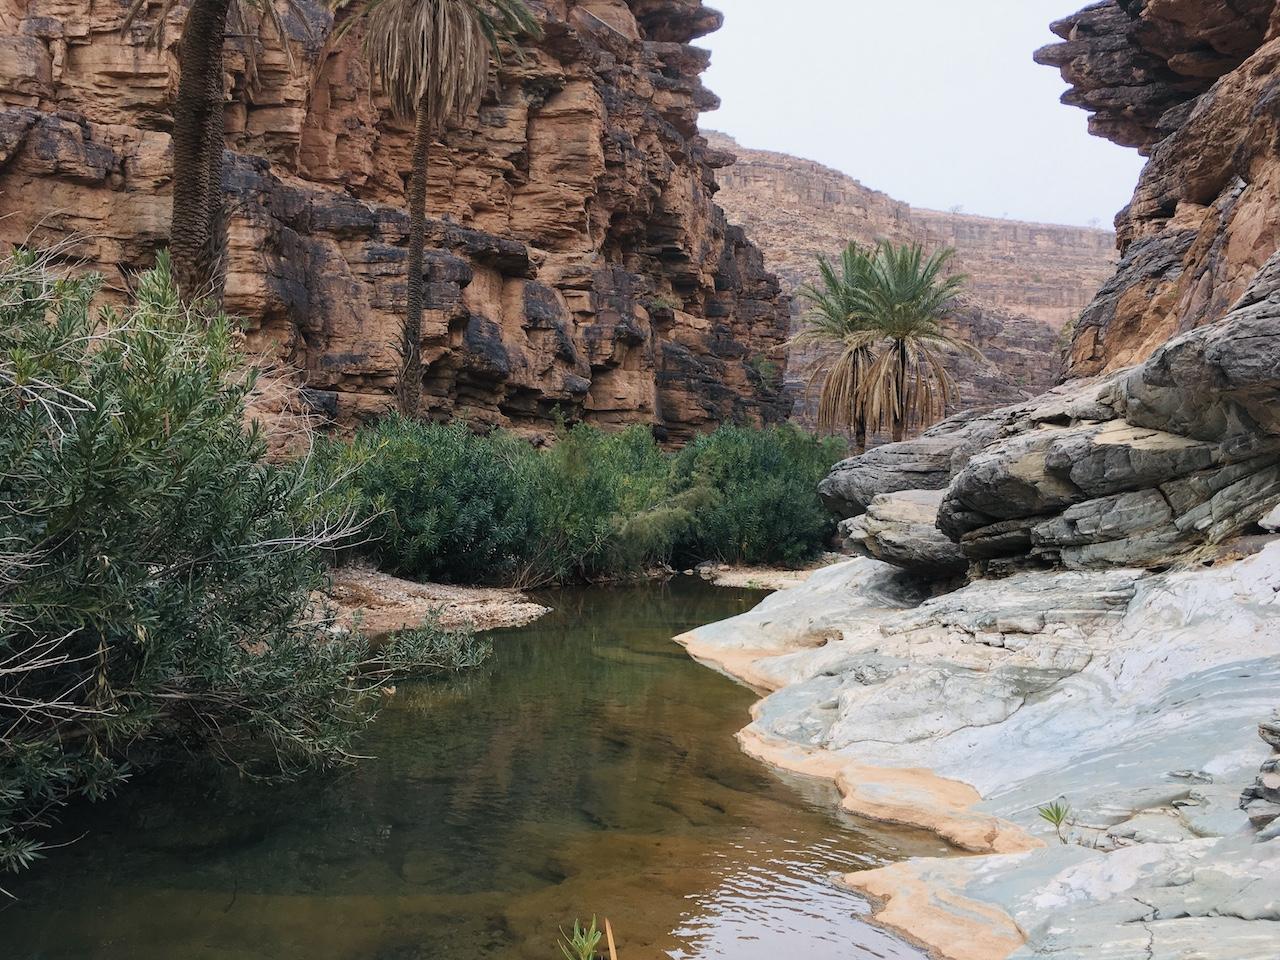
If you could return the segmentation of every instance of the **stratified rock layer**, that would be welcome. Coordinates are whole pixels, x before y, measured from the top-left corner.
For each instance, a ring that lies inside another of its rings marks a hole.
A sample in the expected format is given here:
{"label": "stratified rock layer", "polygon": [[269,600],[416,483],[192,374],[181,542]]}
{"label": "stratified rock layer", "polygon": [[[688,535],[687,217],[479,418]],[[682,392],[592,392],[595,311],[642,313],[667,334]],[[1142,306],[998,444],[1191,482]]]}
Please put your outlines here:
{"label": "stratified rock layer", "polygon": [[[712,202],[714,154],[697,133],[697,114],[717,102],[698,80],[708,56],[688,42],[718,27],[721,18],[697,1],[552,0],[537,5],[546,39],[500,69],[477,118],[433,147],[430,165],[428,295],[423,344],[428,367],[423,412],[543,431],[560,415],[607,425],[645,422],[675,441],[727,420],[758,423],[786,414],[775,385],[762,377],[759,360],[786,336],[788,304],[757,251]],[[302,0],[285,47],[269,28],[260,41],[230,40],[227,82],[227,188],[231,210],[227,306],[251,322],[250,347],[273,365],[298,372],[313,406],[347,425],[385,410],[394,386],[398,316],[404,300],[405,183],[409,132],[391,119],[357,52],[358,30],[338,47],[327,43],[333,23],[319,0]],[[75,250],[119,291],[123,276],[149,264],[166,239],[169,217],[171,112],[176,86],[176,14],[164,51],[144,48],[145,25],[122,37],[123,0],[84,5],[54,0],[0,0],[0,241],[51,243],[77,234],[85,239]]]}
{"label": "stratified rock layer", "polygon": [[1119,270],[1083,312],[1075,329],[1068,372],[1086,376],[1139,363],[1175,335],[1222,319],[1280,243],[1280,112],[1276,109],[1280,78],[1280,25],[1274,0],[1105,0],[1053,25],[1063,42],[1037,52],[1039,62],[1058,66],[1071,86],[1063,101],[1090,110],[1092,131],[1150,155],[1132,202],[1116,219],[1122,258]]}

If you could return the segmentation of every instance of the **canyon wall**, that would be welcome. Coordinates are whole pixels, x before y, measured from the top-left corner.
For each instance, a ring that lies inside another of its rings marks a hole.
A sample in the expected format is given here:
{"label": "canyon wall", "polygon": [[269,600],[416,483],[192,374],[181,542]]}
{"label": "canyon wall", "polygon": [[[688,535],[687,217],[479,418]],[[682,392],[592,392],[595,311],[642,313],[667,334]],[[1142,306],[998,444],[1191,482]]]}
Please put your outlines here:
{"label": "canyon wall", "polygon": [[[713,202],[715,153],[697,131],[697,115],[718,101],[699,81],[708,56],[688,42],[719,27],[721,16],[695,0],[546,0],[534,3],[546,37],[496,71],[478,118],[450,131],[431,151],[429,195],[428,309],[424,324],[425,414],[543,433],[560,416],[606,425],[647,424],[675,443],[724,421],[759,423],[786,416],[778,382],[761,374],[759,361],[787,335],[788,301],[758,252]],[[376,416],[390,404],[397,361],[395,346],[404,295],[404,195],[410,131],[393,119],[358,54],[359,31],[335,46],[332,18],[319,0],[301,0],[287,18],[284,43],[269,28],[228,41],[226,188],[231,211],[227,308],[249,321],[248,346],[267,365],[302,381],[310,405],[346,426]],[[170,206],[171,114],[178,74],[176,13],[161,50],[146,47],[147,22],[121,35],[127,0],[0,0],[0,242],[49,244],[79,236],[70,254],[103,274],[109,290],[121,295],[131,274],[149,265],[166,240]]]}
{"label": "canyon wall", "polygon": [[1070,373],[1084,375],[1119,369],[1143,361],[1171,337],[1224,318],[1280,243],[1280,15],[1273,0],[1105,0],[1052,25],[1061,41],[1037,52],[1038,62],[1058,67],[1071,87],[1062,100],[1090,111],[1092,132],[1150,156],[1132,201],[1116,219],[1122,259],[1118,271],[1079,318],[1070,352]]}

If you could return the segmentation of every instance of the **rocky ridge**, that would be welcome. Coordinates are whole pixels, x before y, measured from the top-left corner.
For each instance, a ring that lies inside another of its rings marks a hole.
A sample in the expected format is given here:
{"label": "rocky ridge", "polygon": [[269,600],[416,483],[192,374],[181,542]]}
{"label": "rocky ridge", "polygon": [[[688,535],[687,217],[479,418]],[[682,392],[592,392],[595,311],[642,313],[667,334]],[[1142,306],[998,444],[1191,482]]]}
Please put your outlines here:
{"label": "rocky ridge", "polygon": [[1116,370],[1141,362],[1172,336],[1222,319],[1280,243],[1280,153],[1276,147],[1280,119],[1275,100],[1280,77],[1280,19],[1273,0],[1104,0],[1052,25],[1063,40],[1036,53],[1039,62],[1059,67],[1071,87],[1063,100],[1091,111],[1092,131],[1122,144],[1137,146],[1150,157],[1131,203],[1116,218],[1121,265],[1075,324],[1068,371],[1078,377]]}
{"label": "rocky ridge", "polygon": [[852,239],[867,245],[881,239],[957,249],[956,269],[968,275],[971,296],[979,305],[1004,317],[1027,317],[1057,329],[1074,319],[1115,270],[1115,234],[1109,230],[1035,223],[918,208],[867,187],[848,175],[815,162],[780,153],[746,148],[722,133],[707,132],[709,146],[734,158],[716,174],[721,189],[718,200],[736,222],[742,223],[765,252],[771,266],[792,289],[815,278],[814,262],[818,255],[833,256]]}
{"label": "rocky ridge", "polygon": [[[428,310],[424,323],[425,413],[540,432],[561,416],[608,425],[644,423],[675,442],[724,421],[761,422],[784,417],[787,408],[756,362],[787,335],[787,300],[754,247],[712,201],[717,153],[707,149],[697,130],[697,115],[717,102],[699,81],[708,56],[689,42],[717,28],[721,17],[695,0],[545,0],[536,4],[546,38],[497,71],[477,120],[449,133],[431,152]],[[227,76],[227,189],[231,212],[227,307],[250,321],[249,348],[280,374],[298,377],[313,408],[344,425],[357,423],[387,408],[397,362],[393,348],[403,296],[404,191],[410,132],[393,120],[356,52],[358,32],[335,47],[330,16],[320,0],[302,0],[286,20],[289,36],[231,40]],[[167,237],[171,109],[176,88],[176,15],[163,51],[145,48],[145,25],[121,36],[124,0],[86,5],[54,0],[0,0],[0,241],[50,244],[80,235],[75,253],[121,294],[129,274],[150,264]]]}

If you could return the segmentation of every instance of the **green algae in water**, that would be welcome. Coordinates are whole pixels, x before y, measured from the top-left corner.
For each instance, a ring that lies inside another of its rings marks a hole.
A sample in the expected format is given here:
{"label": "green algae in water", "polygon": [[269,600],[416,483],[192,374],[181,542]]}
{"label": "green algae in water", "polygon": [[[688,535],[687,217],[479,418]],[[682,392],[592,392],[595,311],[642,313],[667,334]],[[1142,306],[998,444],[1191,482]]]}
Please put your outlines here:
{"label": "green algae in water", "polygon": [[129,786],[119,798],[73,814],[68,830],[87,835],[11,886],[21,900],[0,912],[6,957],[27,960],[475,960],[544,960],[557,956],[558,927],[595,914],[612,920],[622,960],[663,957],[774,960],[785,957],[902,958],[920,955],[856,918],[866,907],[831,881],[839,874],[915,854],[940,852],[935,840],[852,823],[836,812],[834,792],[823,784],[781,778],[740,752],[732,736],[747,721],[754,694],[689,659],[670,637],[750,608],[762,595],[682,580],[667,585],[564,591],[545,595],[555,612],[528,628],[496,634],[496,654],[485,669],[446,683],[402,685],[360,746],[371,758],[354,768],[278,787],[241,782],[226,773],[156,772]]}

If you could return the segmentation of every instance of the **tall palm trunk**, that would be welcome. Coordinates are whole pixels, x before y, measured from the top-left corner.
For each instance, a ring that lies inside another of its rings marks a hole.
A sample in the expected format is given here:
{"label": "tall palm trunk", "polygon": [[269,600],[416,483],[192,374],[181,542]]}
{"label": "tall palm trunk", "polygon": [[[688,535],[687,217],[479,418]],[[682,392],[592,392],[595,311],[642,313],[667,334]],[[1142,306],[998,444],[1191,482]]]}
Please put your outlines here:
{"label": "tall palm trunk", "polygon": [[907,382],[908,378],[908,356],[905,341],[897,340],[893,348],[896,353],[896,380],[895,387],[897,394],[897,411],[893,425],[893,442],[901,442],[905,437],[908,414],[907,404],[908,400]]}
{"label": "tall palm trunk", "polygon": [[412,148],[411,167],[408,194],[408,208],[410,224],[408,250],[407,306],[402,330],[401,347],[402,363],[398,388],[398,400],[401,413],[407,416],[416,416],[419,411],[422,382],[421,338],[425,288],[424,277],[424,258],[426,215],[426,201],[429,149],[432,132],[426,96],[418,104]]}
{"label": "tall palm trunk", "polygon": [[854,445],[855,449],[855,455],[860,455],[866,452],[867,448],[868,430],[865,418],[859,417],[855,427]]}
{"label": "tall palm trunk", "polygon": [[225,143],[223,51],[230,0],[195,0],[188,14],[180,45],[180,76],[173,125],[173,203],[170,242],[175,278],[182,296],[189,301],[206,295],[221,303],[225,277],[226,225],[222,187],[222,162]]}

